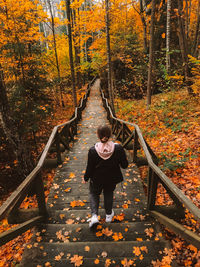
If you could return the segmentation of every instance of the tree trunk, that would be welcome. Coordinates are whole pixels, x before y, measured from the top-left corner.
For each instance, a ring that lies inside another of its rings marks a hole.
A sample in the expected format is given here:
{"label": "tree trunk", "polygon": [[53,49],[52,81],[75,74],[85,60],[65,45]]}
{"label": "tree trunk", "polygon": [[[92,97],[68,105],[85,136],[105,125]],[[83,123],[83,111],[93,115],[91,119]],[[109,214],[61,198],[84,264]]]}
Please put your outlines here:
{"label": "tree trunk", "polygon": [[[74,37],[74,42],[75,58],[76,74],[77,87],[80,89],[81,87],[81,81],[80,64],[80,55],[79,57],[80,52],[79,41],[78,44],[76,39],[79,38],[80,40],[80,29],[78,34],[77,31]],[[77,20],[76,11],[74,11],[73,14],[73,21],[74,27],[77,27]]]}
{"label": "tree trunk", "polygon": [[33,168],[33,161],[31,157],[31,154],[25,141],[19,134],[18,128],[15,121],[13,119],[11,113],[6,91],[5,85],[3,81],[3,72],[0,65],[0,123],[5,135],[7,138],[11,146],[12,150],[10,153],[13,153],[16,157],[17,162],[18,160],[18,174],[21,180],[23,180],[30,172]]}
{"label": "tree trunk", "polygon": [[109,27],[110,27],[109,22],[110,24],[109,17],[109,0],[107,0],[105,1],[106,5],[106,36],[107,52],[107,56],[108,74],[108,89],[110,102],[113,113],[115,114],[114,103],[114,97],[112,85],[112,75],[111,58],[110,42],[110,38]]}
{"label": "tree trunk", "polygon": [[170,24],[171,8],[171,0],[168,0],[167,3],[167,17],[166,32],[166,68],[167,74],[169,74],[170,66],[170,53],[169,55],[170,49]]}
{"label": "tree trunk", "polygon": [[66,0],[66,8],[68,23],[68,33],[69,51],[70,65],[71,71],[72,89],[73,98],[74,106],[77,107],[77,97],[76,93],[75,78],[74,64],[73,59],[73,55],[72,42],[72,38],[71,21],[71,15],[70,0]]}
{"label": "tree trunk", "polygon": [[181,51],[182,58],[183,64],[185,81],[189,95],[194,95],[193,91],[191,87],[191,80],[190,82],[191,73],[188,62],[188,46],[185,31],[183,13],[183,2],[182,0],[178,0],[178,19],[179,37],[179,43]]}
{"label": "tree trunk", "polygon": [[51,17],[51,25],[52,25],[51,27],[53,35],[54,50],[55,54],[56,64],[58,79],[60,91],[60,95],[62,106],[62,107],[66,106],[64,104],[64,101],[62,91],[61,78],[60,74],[60,70],[58,58],[57,47],[55,32],[55,26],[54,17],[52,9],[52,6],[50,0],[46,0],[48,1],[49,9]]}
{"label": "tree trunk", "polygon": [[194,43],[193,48],[193,54],[196,58],[198,55],[198,47],[200,44],[200,39],[199,41],[200,37],[200,0],[198,1],[197,16],[197,21],[195,35]]}
{"label": "tree trunk", "polygon": [[189,13],[188,0],[185,0],[185,12],[186,16],[185,21],[185,32],[186,38],[188,41],[188,36],[189,22]]}
{"label": "tree trunk", "polygon": [[145,10],[144,7],[143,0],[140,0],[140,15],[143,27],[143,45],[145,53],[149,52],[148,51],[147,38],[147,26],[144,14]]}
{"label": "tree trunk", "polygon": [[152,72],[153,68],[154,52],[154,27],[155,9],[155,0],[152,0],[151,17],[150,33],[150,37],[149,54],[149,58],[148,75],[147,92],[147,110],[149,107],[150,104],[151,106],[151,102],[152,86]]}

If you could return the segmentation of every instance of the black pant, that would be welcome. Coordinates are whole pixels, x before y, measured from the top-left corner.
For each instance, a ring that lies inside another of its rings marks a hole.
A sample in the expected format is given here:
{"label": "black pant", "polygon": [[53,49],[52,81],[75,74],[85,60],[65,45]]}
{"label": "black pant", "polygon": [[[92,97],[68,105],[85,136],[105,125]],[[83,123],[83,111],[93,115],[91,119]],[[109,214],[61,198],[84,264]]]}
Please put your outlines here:
{"label": "black pant", "polygon": [[112,213],[113,199],[113,193],[116,187],[116,185],[110,185],[96,184],[92,182],[91,180],[89,189],[90,191],[90,204],[92,216],[93,214],[97,214],[98,216],[99,201],[101,192],[103,191],[104,197],[104,207],[107,215]]}

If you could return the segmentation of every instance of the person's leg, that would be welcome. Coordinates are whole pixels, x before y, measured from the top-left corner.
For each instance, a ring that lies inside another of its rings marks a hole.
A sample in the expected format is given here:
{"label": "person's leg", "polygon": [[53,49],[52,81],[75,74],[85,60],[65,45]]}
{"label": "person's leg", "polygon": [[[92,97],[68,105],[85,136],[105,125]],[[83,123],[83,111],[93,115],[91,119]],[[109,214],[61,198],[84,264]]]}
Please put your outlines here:
{"label": "person's leg", "polygon": [[104,207],[107,215],[110,215],[112,213],[113,201],[113,193],[115,189],[116,185],[111,185],[113,186],[105,187],[103,192],[104,194]]}
{"label": "person's leg", "polygon": [[94,214],[98,215],[99,203],[100,196],[102,189],[101,187],[94,184],[95,183],[90,182],[90,186],[89,190],[90,188],[89,196],[91,212],[92,216]]}
{"label": "person's leg", "polygon": [[107,215],[108,215],[112,213],[113,201],[113,191],[104,191],[104,207]]}

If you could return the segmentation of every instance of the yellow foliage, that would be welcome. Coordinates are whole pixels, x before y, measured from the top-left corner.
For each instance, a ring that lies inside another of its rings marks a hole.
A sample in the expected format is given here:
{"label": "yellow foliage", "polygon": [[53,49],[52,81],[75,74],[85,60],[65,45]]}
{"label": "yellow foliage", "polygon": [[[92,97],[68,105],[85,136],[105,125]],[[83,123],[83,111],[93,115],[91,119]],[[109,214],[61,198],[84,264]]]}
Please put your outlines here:
{"label": "yellow foliage", "polygon": [[193,83],[192,85],[192,89],[196,95],[200,95],[200,60],[198,60],[195,58],[191,56],[189,56],[190,62],[193,63],[192,73],[193,75],[192,79]]}
{"label": "yellow foliage", "polygon": [[[28,63],[34,60],[35,55],[30,55],[28,52],[28,48],[29,44],[35,43],[39,41],[41,37],[38,26],[41,21],[46,18],[46,14],[42,11],[41,7],[37,1],[25,0],[17,0],[15,1],[9,0],[5,1],[0,1],[0,19],[2,23],[0,25],[0,48],[1,52],[0,57],[0,62],[3,69],[6,81],[12,81],[15,77],[15,70],[19,69],[19,64],[24,65],[24,71],[28,70]],[[23,57],[16,54],[18,49],[23,46],[24,48]]]}

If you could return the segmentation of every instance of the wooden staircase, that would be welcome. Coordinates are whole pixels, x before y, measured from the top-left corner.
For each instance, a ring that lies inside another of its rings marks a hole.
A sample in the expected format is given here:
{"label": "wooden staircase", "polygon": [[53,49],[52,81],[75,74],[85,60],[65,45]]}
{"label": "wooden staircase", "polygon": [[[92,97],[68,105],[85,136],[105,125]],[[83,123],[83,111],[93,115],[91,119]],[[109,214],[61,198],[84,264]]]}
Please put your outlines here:
{"label": "wooden staircase", "polygon": [[45,224],[40,224],[34,232],[34,236],[31,242],[26,249],[20,266],[30,267],[33,266],[128,266],[158,266],[155,262],[162,259],[166,254],[166,248],[169,248],[169,243],[163,239],[162,234],[158,223],[148,215],[146,208],[146,200],[142,185],[137,168],[134,164],[130,164],[128,168],[123,171],[124,175],[124,180],[123,185],[119,184],[115,191],[114,207],[115,215],[114,219],[112,223],[105,223],[105,212],[103,208],[103,198],[101,198],[99,214],[100,218],[100,223],[96,230],[92,231],[89,229],[87,220],[90,216],[90,212],[88,194],[88,184],[82,184],[81,181],[86,165],[88,149],[97,141],[96,133],[97,125],[107,123],[106,114],[102,105],[99,90],[99,81],[97,80],[91,91],[90,99],[83,114],[83,119],[79,126],[78,133],[78,137],[73,147],[65,156],[65,160],[62,165],[57,170],[52,188],[47,203],[48,207],[49,217]]}

